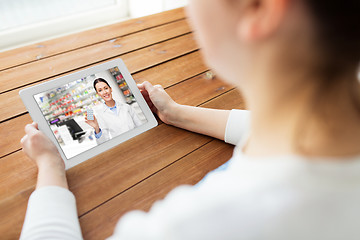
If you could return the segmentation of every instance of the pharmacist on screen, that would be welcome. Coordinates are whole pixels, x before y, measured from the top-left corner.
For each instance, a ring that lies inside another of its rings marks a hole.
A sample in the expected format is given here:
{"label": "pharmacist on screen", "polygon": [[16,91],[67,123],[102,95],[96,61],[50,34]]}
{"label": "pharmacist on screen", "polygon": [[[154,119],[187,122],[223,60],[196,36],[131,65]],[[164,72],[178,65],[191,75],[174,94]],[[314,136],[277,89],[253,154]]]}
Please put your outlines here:
{"label": "pharmacist on screen", "polygon": [[106,80],[102,78],[97,78],[93,84],[95,90],[100,97],[104,100],[104,104],[100,104],[100,105],[94,112],[94,120],[88,120],[87,113],[85,117],[85,122],[89,125],[94,128],[96,140],[98,144],[100,144],[134,128],[141,125],[142,123],[131,106],[114,100],[112,96],[112,89]]}

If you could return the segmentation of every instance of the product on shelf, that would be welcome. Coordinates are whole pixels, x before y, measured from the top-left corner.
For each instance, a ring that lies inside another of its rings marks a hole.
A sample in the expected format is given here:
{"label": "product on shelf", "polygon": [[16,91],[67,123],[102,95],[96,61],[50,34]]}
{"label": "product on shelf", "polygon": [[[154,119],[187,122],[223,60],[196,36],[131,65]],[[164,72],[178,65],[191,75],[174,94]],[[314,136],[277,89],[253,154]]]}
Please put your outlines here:
{"label": "product on shelf", "polygon": [[114,76],[119,87],[121,91],[125,98],[126,102],[130,104],[136,101],[135,98],[129,88],[123,76],[117,67],[110,69],[110,73]]}

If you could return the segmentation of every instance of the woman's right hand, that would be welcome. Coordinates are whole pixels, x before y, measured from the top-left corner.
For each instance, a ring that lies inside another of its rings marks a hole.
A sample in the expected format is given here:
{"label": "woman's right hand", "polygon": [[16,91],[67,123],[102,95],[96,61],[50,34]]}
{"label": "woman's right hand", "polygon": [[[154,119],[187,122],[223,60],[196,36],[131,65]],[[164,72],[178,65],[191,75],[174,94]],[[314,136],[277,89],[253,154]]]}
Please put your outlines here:
{"label": "woman's right hand", "polygon": [[146,81],[141,84],[138,84],[138,87],[140,90],[147,103],[152,111],[157,114],[162,121],[167,124],[172,124],[172,120],[176,118],[176,107],[179,106],[166,92],[161,85],[156,85],[154,86],[149,82]]}
{"label": "woman's right hand", "polygon": [[98,122],[95,116],[96,115],[93,115],[94,119],[95,120],[88,120],[87,115],[87,111],[85,114],[85,123],[87,123],[89,125],[94,128],[96,134],[100,132],[100,130]]}

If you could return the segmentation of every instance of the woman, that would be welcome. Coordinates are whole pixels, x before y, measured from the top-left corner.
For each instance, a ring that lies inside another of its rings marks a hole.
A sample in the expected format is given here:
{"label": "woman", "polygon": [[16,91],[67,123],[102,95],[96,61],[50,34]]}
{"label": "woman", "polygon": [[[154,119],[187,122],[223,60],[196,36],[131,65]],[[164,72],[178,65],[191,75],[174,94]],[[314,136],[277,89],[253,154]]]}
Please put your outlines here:
{"label": "woman", "polygon": [[[197,108],[175,104],[160,86],[154,86],[146,82],[139,86],[151,107],[164,122],[229,141],[238,144],[230,163],[225,170],[210,173],[206,179],[195,187],[185,186],[175,189],[162,201],[158,203],[147,213],[131,212],[124,216],[118,224],[111,239],[359,239],[360,191],[360,132],[359,83],[357,79],[360,51],[359,0],[350,0],[343,3],[332,0],[323,1],[301,0],[192,0],[188,9],[188,13],[207,63],[223,78],[240,89],[251,111],[251,118],[246,111],[222,111]],[[60,223],[74,223],[60,233],[70,233],[81,239],[81,234],[77,221],[73,195],[68,190],[62,161],[54,152],[54,147],[36,128],[35,124],[26,126],[27,134],[23,140],[24,151],[39,165],[38,189],[31,196],[22,234],[26,236],[37,229],[39,233],[50,233],[58,225],[47,223],[47,229],[40,230],[36,217],[46,221],[35,205],[40,204],[45,207],[51,200],[54,205],[51,193],[56,192],[63,202],[68,201],[63,208],[68,212],[66,216],[60,215],[52,206],[47,207]]]}
{"label": "woman", "polygon": [[93,85],[96,92],[104,101],[104,104],[101,104],[96,113],[93,120],[89,120],[86,113],[85,122],[94,128],[96,140],[98,144],[102,143],[112,138],[130,130],[142,124],[141,120],[138,117],[131,106],[115,101],[112,97],[112,89],[106,80],[98,78],[94,81]]}

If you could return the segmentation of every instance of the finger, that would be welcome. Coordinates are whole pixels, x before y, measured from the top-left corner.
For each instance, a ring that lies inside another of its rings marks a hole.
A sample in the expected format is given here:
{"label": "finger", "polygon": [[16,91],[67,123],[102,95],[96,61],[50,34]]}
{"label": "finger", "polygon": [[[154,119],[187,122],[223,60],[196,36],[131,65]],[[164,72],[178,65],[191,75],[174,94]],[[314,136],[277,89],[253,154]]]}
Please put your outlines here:
{"label": "finger", "polygon": [[28,136],[26,135],[24,135],[21,139],[21,141],[20,139],[21,145],[22,143],[23,145],[26,140]]}
{"label": "finger", "polygon": [[141,82],[141,84],[137,84],[138,89],[143,90],[144,90],[144,86]]}
{"label": "finger", "polygon": [[154,87],[150,82],[146,81],[142,83],[144,84],[143,85],[146,91],[150,92],[154,90]]}
{"label": "finger", "polygon": [[25,127],[25,131],[28,135],[33,134],[34,134],[39,131],[39,130],[35,128],[35,126],[31,124],[27,124]]}
{"label": "finger", "polygon": [[163,86],[158,84],[153,87],[159,89],[164,90]]}
{"label": "finger", "polygon": [[34,122],[30,125],[33,125],[38,131],[38,123]]}

